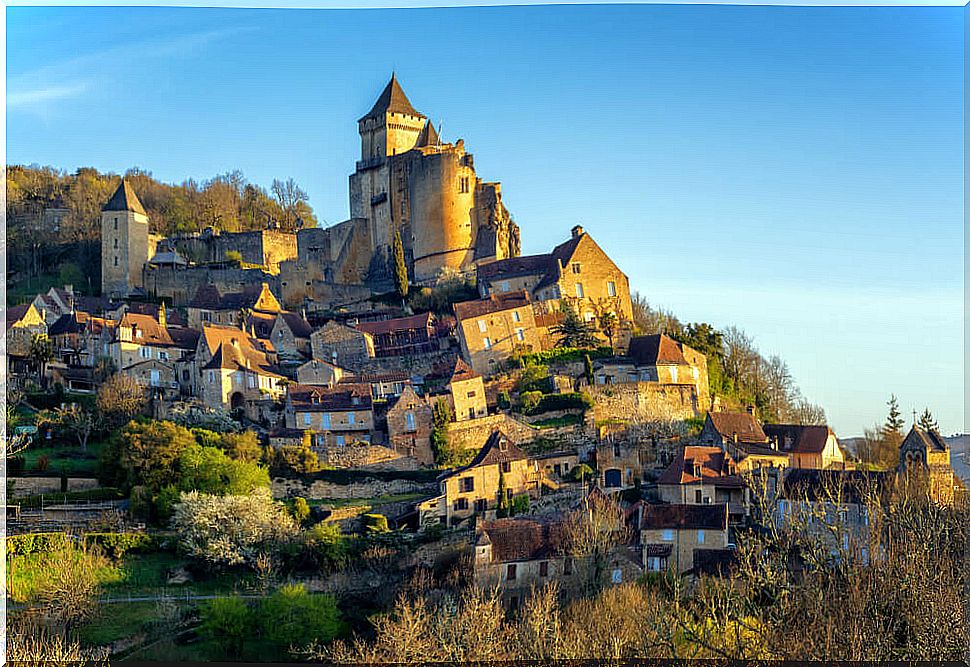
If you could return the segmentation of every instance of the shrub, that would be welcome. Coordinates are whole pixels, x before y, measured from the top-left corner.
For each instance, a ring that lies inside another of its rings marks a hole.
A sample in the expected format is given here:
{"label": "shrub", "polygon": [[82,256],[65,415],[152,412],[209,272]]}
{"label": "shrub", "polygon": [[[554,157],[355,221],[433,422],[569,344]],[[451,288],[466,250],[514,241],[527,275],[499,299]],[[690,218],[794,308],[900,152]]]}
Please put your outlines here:
{"label": "shrub", "polygon": [[304,523],[310,514],[310,507],[306,499],[302,497],[298,497],[294,499],[292,506],[292,514],[295,520],[299,523]]}
{"label": "shrub", "polygon": [[530,414],[536,412],[543,397],[542,393],[537,391],[527,391],[520,395],[520,400],[523,413]]}
{"label": "shrub", "polygon": [[26,462],[25,457],[18,455],[7,459],[7,476],[18,476],[22,474],[26,467]]}
{"label": "shrub", "polygon": [[548,386],[548,379],[549,375],[547,365],[532,364],[526,366],[521,372],[516,385],[517,389],[520,393],[542,391]]}
{"label": "shrub", "polygon": [[588,394],[584,392],[579,392],[560,394],[551,394],[542,396],[533,408],[528,408],[525,401],[526,395],[530,395],[530,400],[533,392],[528,392],[522,395],[523,401],[523,412],[526,414],[540,414],[551,411],[573,409],[587,410],[594,405],[592,397]]}
{"label": "shrub", "polygon": [[504,390],[499,392],[497,400],[498,406],[501,409],[508,409],[512,406],[511,398],[508,391]]}
{"label": "shrub", "polygon": [[571,348],[563,347],[550,350],[526,354],[520,357],[520,362],[523,366],[544,364],[549,365],[563,364],[574,362],[582,362],[587,354],[592,359],[604,358],[613,356],[613,352],[609,347],[603,346],[593,350],[578,348]]}
{"label": "shrub", "polygon": [[379,514],[364,514],[362,517],[365,528],[371,532],[389,532],[389,526],[386,516]]}
{"label": "shrub", "polygon": [[509,516],[513,516],[517,514],[527,513],[530,509],[530,497],[526,494],[523,494],[514,496],[509,507]]}
{"label": "shrub", "polygon": [[237,596],[217,598],[203,603],[200,607],[201,625],[200,630],[202,635],[212,641],[218,650],[213,659],[218,659],[225,656],[236,657],[241,656],[244,640],[252,634],[253,616],[245,601]]}
{"label": "shrub", "polygon": [[305,537],[306,544],[314,559],[321,565],[338,568],[344,565],[349,554],[351,545],[350,539],[342,534],[338,523],[330,522],[320,522],[307,531]]}
{"label": "shrub", "polygon": [[67,534],[62,532],[47,532],[43,533],[29,533],[20,535],[6,536],[6,553],[8,558],[17,555],[27,555],[39,553],[48,553],[67,548],[69,543]]}
{"label": "shrub", "polygon": [[49,466],[49,457],[46,455],[41,455],[37,460],[35,464],[35,471],[39,472],[43,472],[47,470]]}
{"label": "shrub", "polygon": [[594,470],[588,465],[584,463],[573,467],[567,474],[567,479],[577,482],[585,480],[592,480],[594,477]]}
{"label": "shrub", "polygon": [[283,656],[292,646],[304,646],[312,642],[325,643],[329,642],[342,632],[343,626],[335,600],[331,595],[309,594],[304,586],[295,584],[282,587],[259,605],[258,623],[261,636],[273,645]]}
{"label": "shrub", "polygon": [[107,554],[115,558],[119,558],[128,552],[141,553],[152,551],[156,548],[156,543],[153,537],[146,533],[122,533],[113,532],[109,533],[88,533],[84,535],[84,544],[86,548],[96,545],[103,549]]}

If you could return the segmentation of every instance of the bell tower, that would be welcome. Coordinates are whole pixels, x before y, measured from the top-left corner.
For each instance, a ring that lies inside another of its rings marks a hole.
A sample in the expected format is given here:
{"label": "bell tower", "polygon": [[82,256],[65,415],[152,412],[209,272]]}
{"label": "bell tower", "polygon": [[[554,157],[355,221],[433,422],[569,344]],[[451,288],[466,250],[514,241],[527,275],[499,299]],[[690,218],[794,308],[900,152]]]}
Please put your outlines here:
{"label": "bell tower", "polygon": [[129,182],[124,178],[111,198],[102,208],[101,229],[102,295],[114,298],[124,298],[142,286],[143,267],[149,258],[149,239],[147,214]]}

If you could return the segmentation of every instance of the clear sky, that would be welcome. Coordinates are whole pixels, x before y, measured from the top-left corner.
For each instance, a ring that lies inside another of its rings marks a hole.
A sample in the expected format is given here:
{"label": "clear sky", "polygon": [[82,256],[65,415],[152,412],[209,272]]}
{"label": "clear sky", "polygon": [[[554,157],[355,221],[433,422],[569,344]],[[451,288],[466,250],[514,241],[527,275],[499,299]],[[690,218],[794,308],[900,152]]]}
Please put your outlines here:
{"label": "clear sky", "polygon": [[8,8],[7,13],[7,162],[122,171],[137,165],[167,182],[206,178],[235,168],[266,187],[274,177],[292,177],[305,187],[321,223],[337,223],[348,216],[347,178],[360,154],[355,121],[369,109],[394,69],[415,107],[442,125],[445,140],[464,138],[482,178],[501,181],[506,204],[522,229],[523,253],[546,252],[580,222],[630,276],[632,288],[686,320],[738,326],[753,336],[763,353],[783,356],[807,398],[822,404],[839,435],[852,436],[883,418],[889,393],[897,394],[905,416],[928,405],[946,434],[964,430],[963,8],[809,8],[628,5],[501,7],[394,10],[277,10],[128,8]]}

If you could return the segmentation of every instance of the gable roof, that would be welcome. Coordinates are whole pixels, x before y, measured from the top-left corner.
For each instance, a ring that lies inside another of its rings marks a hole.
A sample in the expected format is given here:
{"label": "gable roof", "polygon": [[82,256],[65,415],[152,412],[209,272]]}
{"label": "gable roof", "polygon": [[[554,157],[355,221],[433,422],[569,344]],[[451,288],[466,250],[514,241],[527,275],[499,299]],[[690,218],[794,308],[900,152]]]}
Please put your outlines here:
{"label": "gable roof", "polygon": [[531,299],[526,289],[517,291],[491,295],[485,299],[456,303],[452,306],[456,317],[459,321],[492,313],[523,307],[531,303]]}
{"label": "gable roof", "polygon": [[[268,292],[274,301],[274,305],[278,307],[278,302],[265,283],[245,285],[242,291],[221,293],[214,285],[208,284],[200,286],[192,300],[188,303],[188,307],[210,310],[240,310],[244,308],[253,309],[258,303],[264,292]],[[278,312],[262,308],[266,312]]]}
{"label": "gable roof", "polygon": [[155,318],[150,315],[132,312],[126,312],[118,324],[118,328],[129,327],[141,332],[141,336],[134,336],[131,342],[152,346],[175,347],[190,350],[195,348],[200,334],[194,330],[181,327],[163,327]]}
{"label": "gable roof", "polygon": [[555,520],[531,518],[505,518],[484,522],[479,529],[476,542],[480,544],[491,544],[492,562],[519,562],[551,558],[561,553],[563,549],[564,535],[561,521]]}
{"label": "gable roof", "polygon": [[371,388],[368,384],[354,383],[341,383],[332,388],[323,386],[295,384],[288,387],[287,396],[294,409],[301,412],[320,412],[350,410],[368,410],[372,408]]}
{"label": "gable roof", "polygon": [[492,281],[530,275],[537,275],[544,276],[550,268],[553,258],[551,254],[522,256],[497,260],[479,265],[477,269],[477,278],[482,281]]}
{"label": "gable roof", "polygon": [[[658,484],[689,484],[703,481],[721,486],[741,486],[741,482],[734,467],[734,462],[730,455],[718,447],[694,446],[686,446],[664,471],[658,480]],[[699,465],[699,470],[695,469],[695,464]],[[701,472],[700,476],[696,476],[695,472]]]}
{"label": "gable roof", "polygon": [[220,342],[219,346],[212,358],[203,368],[209,370],[217,369],[238,370],[246,370],[255,372],[259,374],[282,378],[280,371],[275,365],[271,363],[264,353],[244,344],[239,344],[237,338],[235,344],[231,341]]}
{"label": "gable roof", "polygon": [[272,343],[266,340],[253,338],[247,333],[235,327],[222,325],[204,325],[199,338],[204,342],[209,353],[213,355],[222,343],[235,341],[242,346],[251,348],[264,353],[274,351]]}
{"label": "gable roof", "polygon": [[628,356],[632,358],[637,366],[674,365],[687,365],[688,363],[682,352],[681,344],[664,334],[655,334],[635,337],[630,340]]}
{"label": "gable roof", "polygon": [[817,454],[824,451],[829,436],[834,434],[827,425],[799,425],[777,424],[764,424],[763,429],[768,438],[777,442],[778,450],[783,452],[802,453],[812,453]]}
{"label": "gable roof", "polygon": [[290,311],[281,311],[277,313],[296,338],[304,338],[308,339],[312,333],[313,329],[307,320],[300,314]]}
{"label": "gable roof", "polygon": [[506,435],[499,430],[495,430],[491,434],[482,448],[470,463],[459,470],[467,469],[472,467],[488,465],[497,465],[501,463],[528,459],[526,453],[512,442]]}
{"label": "gable roof", "polygon": [[736,433],[739,442],[746,443],[763,444],[767,443],[767,437],[758,421],[752,414],[745,412],[708,412],[708,419],[718,433],[724,438],[732,440]]}
{"label": "gable roof", "polygon": [[369,112],[358,120],[362,121],[372,118],[380,118],[386,113],[400,113],[424,118],[425,116],[414,109],[396,78],[396,74],[392,73],[392,77]]}
{"label": "gable roof", "polygon": [[32,304],[25,304],[23,305],[13,306],[6,308],[6,328],[9,329],[23,319],[32,306]]}
{"label": "gable roof", "polygon": [[435,146],[441,143],[438,133],[435,129],[433,123],[429,120],[419,135],[416,146],[420,147],[431,146]]}
{"label": "gable roof", "polygon": [[399,331],[426,329],[431,327],[433,323],[433,317],[432,313],[428,312],[405,317],[386,320],[358,323],[356,328],[373,336],[388,334]]}
{"label": "gable roof", "polygon": [[106,204],[102,207],[102,211],[132,211],[143,215],[147,214],[130,183],[123,177],[118,188]]}
{"label": "gable roof", "polygon": [[727,508],[726,504],[704,505],[685,504],[651,505],[641,502],[640,530],[673,529],[703,529],[724,530],[727,525]]}
{"label": "gable roof", "polygon": [[948,450],[949,446],[940,434],[936,431],[924,429],[918,426],[914,425],[904,440],[904,443],[914,436],[924,446],[927,451],[937,451],[944,452]]}

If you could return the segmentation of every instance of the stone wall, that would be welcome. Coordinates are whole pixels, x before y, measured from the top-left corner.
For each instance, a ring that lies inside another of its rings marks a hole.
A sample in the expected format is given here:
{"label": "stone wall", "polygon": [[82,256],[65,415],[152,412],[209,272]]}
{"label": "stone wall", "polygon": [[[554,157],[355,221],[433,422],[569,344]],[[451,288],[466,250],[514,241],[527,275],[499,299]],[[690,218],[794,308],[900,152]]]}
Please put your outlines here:
{"label": "stone wall", "polygon": [[[9,498],[20,498],[28,496],[61,492],[61,477],[54,476],[52,477],[8,477],[7,482],[10,493]],[[71,492],[99,488],[99,482],[93,478],[68,478],[67,490]]]}
{"label": "stone wall", "polygon": [[448,427],[449,444],[475,450],[481,449],[492,432],[497,429],[506,434],[514,443],[519,444],[531,441],[537,437],[539,431],[528,425],[504,413],[477,419],[450,423]]}
{"label": "stone wall", "polygon": [[596,402],[591,413],[596,421],[611,419],[645,420],[660,419],[683,419],[702,415],[706,407],[699,404],[696,388],[692,385],[665,385],[649,382],[638,382],[619,385],[595,386],[585,388]]}
{"label": "stone wall", "polygon": [[305,480],[304,479],[280,478],[272,478],[271,485],[273,498],[295,497],[300,496],[309,499],[331,499],[372,498],[384,496],[418,493],[426,493],[430,496],[438,492],[437,482],[426,483],[403,479],[386,480],[368,477],[349,484],[339,484],[323,480]]}
{"label": "stone wall", "polygon": [[227,252],[239,252],[243,262],[260,265],[272,273],[278,273],[280,261],[297,257],[297,239],[295,234],[272,230],[261,230],[246,232],[217,232],[207,230],[200,233],[173,236],[165,240],[166,245],[175,249],[189,261],[199,263],[225,261]]}
{"label": "stone wall", "polygon": [[144,272],[144,288],[149,295],[170,300],[174,306],[185,306],[194,296],[201,285],[215,285],[221,293],[242,291],[244,287],[266,283],[278,299],[280,295],[279,278],[261,269],[227,268],[211,266],[198,266],[178,269],[169,267],[150,267],[146,265]]}
{"label": "stone wall", "polygon": [[407,456],[403,456],[392,449],[378,445],[369,445],[360,443],[344,446],[313,447],[322,465],[342,469],[350,468],[389,471],[416,470],[419,466],[419,462],[415,459]]}

